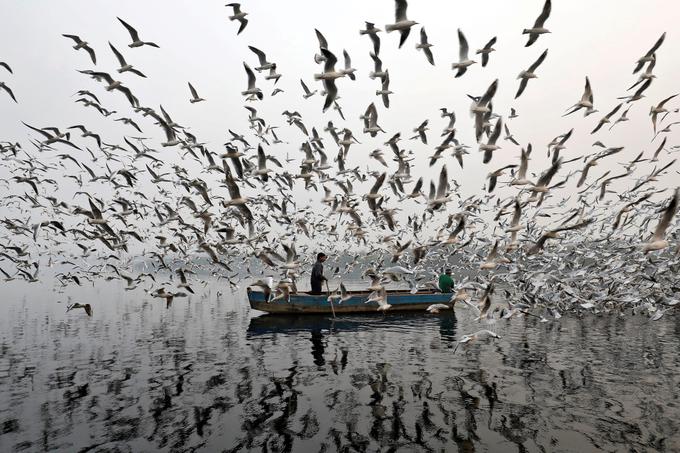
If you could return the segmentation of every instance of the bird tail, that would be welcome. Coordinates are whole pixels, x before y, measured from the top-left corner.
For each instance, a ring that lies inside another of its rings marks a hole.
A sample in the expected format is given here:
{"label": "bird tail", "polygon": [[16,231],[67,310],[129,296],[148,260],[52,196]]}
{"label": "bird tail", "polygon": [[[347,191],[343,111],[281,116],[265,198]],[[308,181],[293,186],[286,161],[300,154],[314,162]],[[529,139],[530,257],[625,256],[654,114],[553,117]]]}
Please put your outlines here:
{"label": "bird tail", "polygon": [[385,31],[389,33],[390,32],[398,29],[396,27],[395,25],[389,25],[389,24],[385,26]]}
{"label": "bird tail", "polygon": [[528,29],[524,29],[522,33],[523,34],[529,34],[532,32]]}

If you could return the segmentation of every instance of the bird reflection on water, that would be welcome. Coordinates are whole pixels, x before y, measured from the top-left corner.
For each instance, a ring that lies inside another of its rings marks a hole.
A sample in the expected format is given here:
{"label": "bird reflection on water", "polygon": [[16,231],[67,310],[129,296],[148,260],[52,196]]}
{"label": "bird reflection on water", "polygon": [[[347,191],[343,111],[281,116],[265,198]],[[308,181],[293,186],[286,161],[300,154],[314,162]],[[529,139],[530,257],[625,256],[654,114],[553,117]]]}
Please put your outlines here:
{"label": "bird reflection on water", "polygon": [[607,315],[580,319],[570,315],[547,325],[532,317],[513,318],[504,323],[498,340],[473,342],[453,353],[460,336],[474,329],[473,313],[460,309],[434,314],[383,313],[333,318],[322,316],[288,317],[261,315],[247,310],[238,296],[206,302],[188,298],[177,299],[170,308],[135,301],[101,307],[93,318],[57,307],[49,320],[38,315],[34,304],[11,304],[6,321],[16,342],[3,337],[0,347],[0,450],[123,451],[304,451],[442,451],[588,451],[634,449],[638,451],[675,450],[680,442],[676,407],[680,360],[674,339],[680,332],[673,316],[662,317],[650,330],[647,317]]}

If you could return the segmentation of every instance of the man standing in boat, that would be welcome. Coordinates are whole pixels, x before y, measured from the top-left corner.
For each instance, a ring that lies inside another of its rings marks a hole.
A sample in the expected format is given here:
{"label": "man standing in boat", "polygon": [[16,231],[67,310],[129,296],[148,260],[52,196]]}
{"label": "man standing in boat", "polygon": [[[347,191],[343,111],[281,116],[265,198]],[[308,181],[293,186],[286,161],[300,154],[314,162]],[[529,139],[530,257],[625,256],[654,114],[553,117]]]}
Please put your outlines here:
{"label": "man standing in boat", "polygon": [[326,262],[327,256],[321,252],[317,254],[317,259],[315,263],[312,268],[310,281],[311,285],[311,294],[322,294],[322,285],[323,281],[327,281],[323,274],[323,262]]}
{"label": "man standing in boat", "polygon": [[453,280],[451,276],[453,270],[449,269],[446,269],[444,274],[440,274],[438,285],[442,293],[451,293],[453,288],[455,285]]}

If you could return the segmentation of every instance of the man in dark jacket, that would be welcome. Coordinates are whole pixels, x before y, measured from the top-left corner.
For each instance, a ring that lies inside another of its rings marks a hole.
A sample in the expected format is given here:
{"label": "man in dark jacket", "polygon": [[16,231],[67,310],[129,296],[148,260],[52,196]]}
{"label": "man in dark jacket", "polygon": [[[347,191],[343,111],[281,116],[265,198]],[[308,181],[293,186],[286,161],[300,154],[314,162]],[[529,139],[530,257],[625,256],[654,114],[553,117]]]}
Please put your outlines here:
{"label": "man in dark jacket", "polygon": [[326,262],[327,256],[323,253],[318,253],[316,262],[312,267],[310,284],[311,282],[311,294],[322,294],[322,282],[327,280],[323,274],[323,262]]}

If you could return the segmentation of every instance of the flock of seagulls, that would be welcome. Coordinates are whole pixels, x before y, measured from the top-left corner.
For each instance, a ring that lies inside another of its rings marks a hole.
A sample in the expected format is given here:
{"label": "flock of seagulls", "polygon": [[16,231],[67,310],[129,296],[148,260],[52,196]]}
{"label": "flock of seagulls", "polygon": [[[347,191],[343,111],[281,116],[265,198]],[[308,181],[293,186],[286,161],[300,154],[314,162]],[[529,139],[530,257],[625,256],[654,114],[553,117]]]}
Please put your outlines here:
{"label": "flock of seagulls", "polygon": [[[546,147],[549,160],[542,168],[531,164],[537,145],[514,136],[508,124],[520,116],[513,106],[505,119],[493,103],[499,85],[512,83],[495,79],[481,95],[469,95],[479,158],[458,137],[455,110],[443,106],[435,117],[423,119],[406,135],[380,127],[381,110],[390,108],[390,74],[380,56],[382,30],[369,21],[359,33],[370,38],[371,71],[353,67],[349,51],[342,49],[342,65],[321,31],[315,30],[318,45],[309,55],[321,67],[316,74],[301,74],[299,102],[313,102],[321,95],[325,125],[305,118],[291,106],[278,118],[264,118],[254,105],[283,91],[274,87],[282,77],[277,64],[258,48],[248,45],[258,64],[243,63],[247,85],[243,91],[250,131],[225,130],[226,141],[221,149],[202,141],[161,106],[151,107],[125,84],[129,77],[147,78],[109,41],[120,67],[109,70],[81,70],[83,86],[76,101],[93,114],[127,125],[131,134],[116,142],[83,124],[58,127],[25,123],[28,142],[0,141],[4,187],[20,188],[2,198],[0,269],[5,279],[38,283],[44,263],[68,269],[57,276],[63,287],[103,278],[124,281],[126,291],[140,287],[168,304],[210,283],[199,275],[206,271],[236,289],[246,275],[261,273],[277,276],[253,283],[270,293],[272,303],[285,303],[320,248],[338,257],[330,275],[340,283],[328,299],[340,304],[350,297],[342,279],[360,273],[370,281],[368,302],[381,311],[389,311],[389,285],[408,285],[413,292],[437,288],[436,270],[453,266],[455,275],[465,275],[448,303],[428,308],[434,314],[458,304],[474,311],[480,324],[518,316],[538,316],[542,321],[557,320],[563,312],[643,312],[655,319],[679,303],[674,277],[680,267],[677,224],[678,190],[653,184],[677,168],[671,155],[680,148],[668,144],[678,111],[676,93],[650,106],[652,142],[661,141],[653,153],[642,152],[633,160],[616,161],[625,147],[604,145],[611,128],[627,120],[657,76],[654,72],[666,34],[635,62],[633,86],[586,133],[599,134],[592,150],[577,156],[563,156],[575,129],[556,136]],[[490,170],[482,191],[463,200],[452,170],[472,158],[491,165],[497,152],[516,153],[518,162]],[[361,77],[380,80],[376,95],[359,117],[364,128],[351,130],[341,106],[341,78],[355,81]],[[417,22],[407,17],[407,0],[395,0],[395,20],[383,30],[400,33],[398,48],[404,45]],[[463,29],[457,29],[459,60],[452,63],[452,84],[474,64]],[[581,96],[562,116],[582,111],[585,117],[597,112],[589,76]],[[523,30],[531,47],[547,30],[552,1],[546,1],[532,28]],[[518,99],[547,59],[547,48],[519,76]],[[416,47],[434,67],[433,45],[422,26]],[[129,49],[160,46],[141,39],[137,30],[118,17],[130,36]],[[129,105],[127,113],[112,111],[105,102],[113,91],[122,94]],[[63,34],[74,42],[73,50],[85,50],[96,67],[95,47],[75,34]],[[239,21],[238,36],[250,23],[238,3],[230,3],[230,21]],[[486,68],[499,40],[495,36],[473,55],[481,55],[481,66]],[[318,204],[305,204],[294,195],[300,188],[319,195]],[[462,338],[461,343],[499,336],[486,328]],[[174,164],[159,149],[175,149],[189,165]],[[189,104],[208,102],[189,81]],[[422,164],[427,168],[440,166],[431,179],[411,173]],[[368,150],[362,140],[384,136],[383,146]],[[293,145],[279,138],[282,128],[299,137]],[[157,143],[143,136],[155,127],[165,138]],[[433,151],[430,156],[413,153],[412,141]],[[354,163],[358,153],[371,157],[367,169]],[[437,121],[442,121],[441,142],[432,143]],[[612,169],[595,175],[597,165],[606,160]],[[495,291],[502,291],[507,307],[493,301]],[[2,81],[0,87],[16,103],[14,92]],[[0,61],[1,71],[14,75],[10,64]],[[72,305],[92,315],[92,305]],[[134,58],[141,60],[144,50],[135,50]],[[66,182],[78,188],[69,193]],[[612,191],[614,180],[621,189]]]}

